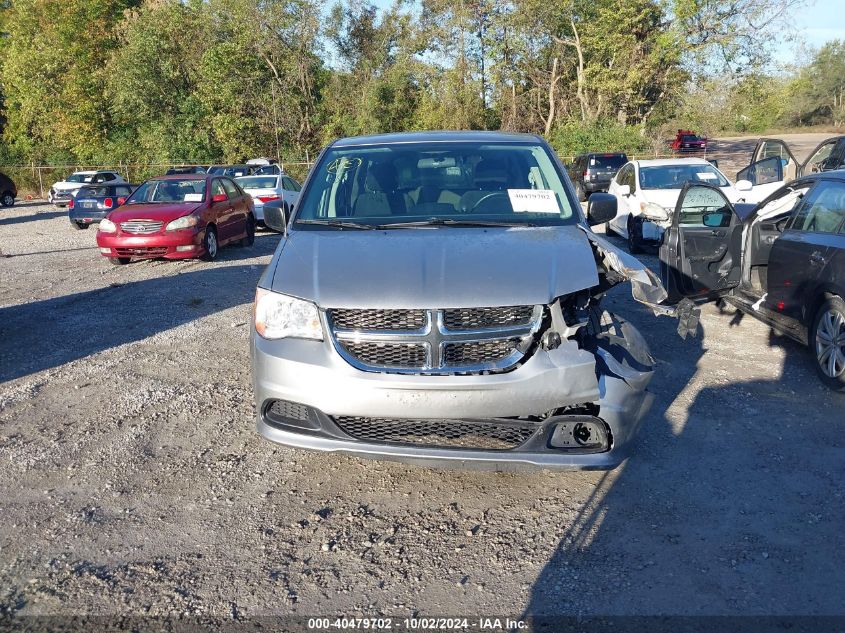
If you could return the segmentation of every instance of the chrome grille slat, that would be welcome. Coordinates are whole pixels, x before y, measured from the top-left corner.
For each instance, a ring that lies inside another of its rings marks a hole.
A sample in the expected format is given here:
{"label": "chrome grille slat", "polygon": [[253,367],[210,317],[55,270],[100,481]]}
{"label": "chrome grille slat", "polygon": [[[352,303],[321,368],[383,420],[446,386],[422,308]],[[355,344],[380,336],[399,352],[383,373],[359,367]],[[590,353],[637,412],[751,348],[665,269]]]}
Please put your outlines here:
{"label": "chrome grille slat", "polygon": [[159,232],[163,226],[163,222],[159,221],[143,220],[129,220],[124,222],[120,223],[120,227],[123,232],[137,234],[150,234]]}
{"label": "chrome grille slat", "polygon": [[[530,340],[539,328],[543,314],[543,305],[500,308],[477,308],[413,310],[329,310],[324,314],[336,349],[352,365],[363,370],[395,373],[434,374],[475,373],[487,371],[504,371],[512,367],[522,358]],[[421,313],[425,315],[424,323],[420,318]]]}

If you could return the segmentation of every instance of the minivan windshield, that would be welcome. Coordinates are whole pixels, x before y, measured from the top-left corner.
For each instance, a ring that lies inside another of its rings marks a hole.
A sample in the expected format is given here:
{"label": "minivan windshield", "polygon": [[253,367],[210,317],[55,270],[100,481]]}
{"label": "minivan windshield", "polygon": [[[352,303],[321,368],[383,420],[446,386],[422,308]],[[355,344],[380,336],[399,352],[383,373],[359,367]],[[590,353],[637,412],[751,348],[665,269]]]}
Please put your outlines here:
{"label": "minivan windshield", "polygon": [[327,150],[317,165],[298,209],[295,226],[299,228],[323,226],[359,228],[395,228],[431,225],[450,226],[551,225],[572,224],[578,221],[550,152],[542,144],[469,142],[449,142],[389,143],[354,147],[340,147]]}
{"label": "minivan windshield", "polygon": [[148,180],[137,188],[126,201],[126,205],[152,203],[194,203],[203,202],[205,198],[206,179],[186,179]]}
{"label": "minivan windshield", "polygon": [[640,188],[644,190],[653,189],[681,189],[686,182],[702,182],[719,187],[725,187],[730,184],[724,176],[712,165],[688,164],[673,164],[649,167],[641,167],[639,172]]}

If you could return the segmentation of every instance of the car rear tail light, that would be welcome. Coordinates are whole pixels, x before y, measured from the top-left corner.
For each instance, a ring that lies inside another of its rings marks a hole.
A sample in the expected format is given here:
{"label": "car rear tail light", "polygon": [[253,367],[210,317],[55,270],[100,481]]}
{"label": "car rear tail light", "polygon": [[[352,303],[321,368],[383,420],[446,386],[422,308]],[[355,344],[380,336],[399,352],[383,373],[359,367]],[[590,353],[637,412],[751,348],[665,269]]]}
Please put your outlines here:
{"label": "car rear tail light", "polygon": [[69,209],[73,209],[74,207],[74,200],[72,196],[68,201],[68,207]]}
{"label": "car rear tail light", "polygon": [[113,206],[113,200],[110,198],[106,198],[104,201],[104,206],[107,208],[112,208]]}
{"label": "car rear tail light", "polygon": [[263,203],[265,203],[271,201],[280,199],[280,196],[276,195],[270,195],[268,196],[258,196],[257,198]]}

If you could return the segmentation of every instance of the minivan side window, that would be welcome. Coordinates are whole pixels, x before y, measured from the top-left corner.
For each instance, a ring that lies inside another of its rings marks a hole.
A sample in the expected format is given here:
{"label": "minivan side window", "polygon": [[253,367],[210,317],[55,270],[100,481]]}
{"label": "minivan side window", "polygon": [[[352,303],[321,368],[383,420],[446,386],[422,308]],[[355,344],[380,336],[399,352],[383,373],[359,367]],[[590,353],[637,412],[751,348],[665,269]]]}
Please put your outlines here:
{"label": "minivan side window", "polygon": [[790,228],[797,231],[823,233],[836,233],[845,221],[845,183],[836,181],[822,181],[817,184],[804,199]]}

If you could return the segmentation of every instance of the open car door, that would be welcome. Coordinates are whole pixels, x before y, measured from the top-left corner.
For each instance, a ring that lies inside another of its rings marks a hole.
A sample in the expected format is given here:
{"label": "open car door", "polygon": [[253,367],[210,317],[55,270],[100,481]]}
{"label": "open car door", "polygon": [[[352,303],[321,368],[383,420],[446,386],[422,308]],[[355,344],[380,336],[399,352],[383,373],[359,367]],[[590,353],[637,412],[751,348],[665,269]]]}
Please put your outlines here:
{"label": "open car door", "polygon": [[799,176],[800,164],[785,141],[779,139],[761,138],[756,145],[752,156],[751,165],[765,159],[776,157],[780,159],[782,166],[783,177],[786,182],[791,181]]}
{"label": "open car door", "polygon": [[668,294],[668,302],[675,303],[685,297],[694,298],[715,298],[739,284],[741,270],[740,261],[743,224],[731,204],[719,188],[706,184],[689,182],[682,188],[672,219],[671,226],[665,231],[659,253],[662,280]]}
{"label": "open car door", "polygon": [[809,155],[807,159],[801,166],[799,172],[799,176],[838,169],[841,169],[845,163],[845,137],[840,136],[827,139],[818,145]]}
{"label": "open car door", "polygon": [[756,203],[761,201],[784,184],[800,176],[801,172],[801,166],[788,146],[783,140],[763,138],[758,141],[752,154],[751,163],[737,173],[737,183],[744,180],[751,183],[751,190],[744,193],[743,200],[749,203]]}

